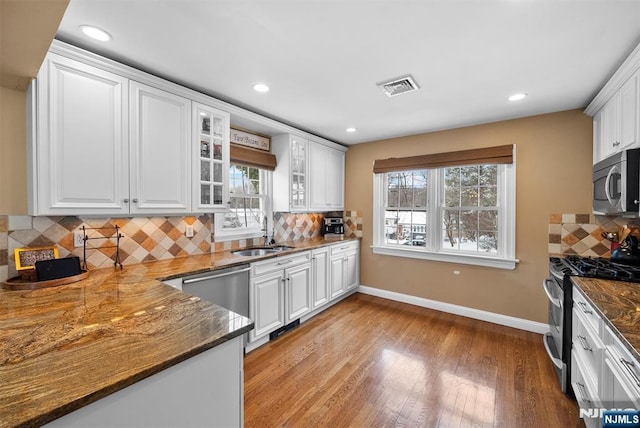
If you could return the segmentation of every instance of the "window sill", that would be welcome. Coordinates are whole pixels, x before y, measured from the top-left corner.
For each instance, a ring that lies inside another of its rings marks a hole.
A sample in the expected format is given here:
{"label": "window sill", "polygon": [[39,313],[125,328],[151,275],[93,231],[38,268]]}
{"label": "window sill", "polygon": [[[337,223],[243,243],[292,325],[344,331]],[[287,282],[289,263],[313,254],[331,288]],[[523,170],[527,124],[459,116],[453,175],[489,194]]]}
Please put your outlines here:
{"label": "window sill", "polygon": [[467,254],[457,254],[442,252],[438,252],[415,249],[407,248],[408,249],[383,246],[372,246],[373,253],[375,254],[437,261],[471,265],[511,270],[515,269],[516,265],[520,261],[517,259],[512,259],[486,256]]}

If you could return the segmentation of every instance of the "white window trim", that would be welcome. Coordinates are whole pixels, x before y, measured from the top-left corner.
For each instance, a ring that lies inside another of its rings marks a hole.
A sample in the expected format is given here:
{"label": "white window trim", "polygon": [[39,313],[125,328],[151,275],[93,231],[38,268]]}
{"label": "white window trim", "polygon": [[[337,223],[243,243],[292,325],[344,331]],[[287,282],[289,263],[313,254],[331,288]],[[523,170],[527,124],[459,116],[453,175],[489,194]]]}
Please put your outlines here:
{"label": "white window trim", "polygon": [[[515,258],[515,191],[516,187],[515,158],[514,163],[505,165],[504,172],[499,174],[499,186],[503,186],[505,192],[499,192],[499,206],[505,208],[501,212],[499,226],[500,246],[502,250],[500,254],[488,256],[478,254],[447,251],[439,247],[423,248],[403,248],[399,246],[386,244],[384,237],[384,220],[385,216],[384,195],[384,173],[374,174],[373,183],[374,194],[373,199],[373,243],[371,247],[374,254],[447,262],[504,269],[514,269],[519,260]],[[428,215],[429,219],[440,218],[440,206],[430,201],[440,201],[440,191],[439,180],[429,179],[429,191],[434,197],[430,198],[428,205]],[[430,227],[430,243],[440,242],[442,232],[440,227]],[[439,174],[440,169],[434,173]]]}
{"label": "white window trim", "polygon": [[[215,213],[214,224],[214,242],[224,242],[236,240],[243,240],[256,238],[260,238],[264,236],[264,231],[260,228],[245,229],[241,231],[235,230],[228,231],[223,229],[222,225],[224,217],[224,213]],[[264,201],[265,205],[265,214],[267,217],[267,233],[271,238],[271,232],[273,229],[273,216],[272,207],[273,187],[272,172],[267,170],[263,170],[267,195]]]}

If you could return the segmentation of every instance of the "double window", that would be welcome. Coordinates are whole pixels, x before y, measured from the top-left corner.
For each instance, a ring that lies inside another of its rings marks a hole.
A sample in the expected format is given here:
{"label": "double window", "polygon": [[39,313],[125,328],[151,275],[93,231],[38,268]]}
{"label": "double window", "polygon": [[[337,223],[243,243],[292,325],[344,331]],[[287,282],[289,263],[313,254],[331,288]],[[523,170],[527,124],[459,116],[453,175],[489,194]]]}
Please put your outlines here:
{"label": "double window", "polygon": [[[454,152],[452,158],[444,162],[440,159],[431,163],[429,157],[410,158],[403,164],[401,159],[393,159],[393,162],[379,161],[374,180],[374,253],[453,262],[513,269],[515,264],[515,168],[512,159],[510,163],[498,158],[496,162],[471,163],[474,159],[456,159]],[[476,159],[492,161],[497,159],[473,153]],[[406,169],[417,165],[426,165],[430,167],[415,169]]]}

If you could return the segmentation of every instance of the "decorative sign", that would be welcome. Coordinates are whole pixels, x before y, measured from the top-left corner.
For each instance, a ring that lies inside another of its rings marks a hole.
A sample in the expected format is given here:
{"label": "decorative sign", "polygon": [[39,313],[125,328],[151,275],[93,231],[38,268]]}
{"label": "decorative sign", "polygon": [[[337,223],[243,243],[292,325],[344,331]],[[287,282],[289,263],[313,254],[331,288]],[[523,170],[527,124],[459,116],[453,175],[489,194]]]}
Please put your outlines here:
{"label": "decorative sign", "polygon": [[230,143],[235,144],[246,146],[248,147],[266,151],[270,152],[270,138],[253,134],[243,131],[231,128],[230,133]]}
{"label": "decorative sign", "polygon": [[56,246],[22,248],[16,248],[14,251],[16,266],[16,270],[34,269],[36,261],[53,259],[58,258],[58,250]]}

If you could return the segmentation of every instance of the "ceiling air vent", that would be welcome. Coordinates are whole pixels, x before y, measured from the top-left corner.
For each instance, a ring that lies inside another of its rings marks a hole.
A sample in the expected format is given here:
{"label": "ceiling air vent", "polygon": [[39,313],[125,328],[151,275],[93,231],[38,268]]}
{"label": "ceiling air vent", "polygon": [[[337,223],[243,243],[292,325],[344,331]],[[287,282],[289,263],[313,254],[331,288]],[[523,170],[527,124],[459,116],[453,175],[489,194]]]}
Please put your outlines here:
{"label": "ceiling air vent", "polygon": [[416,83],[411,75],[405,75],[407,76],[400,77],[388,82],[383,82],[377,84],[383,91],[388,97],[391,97],[409,92],[420,89],[417,83]]}

